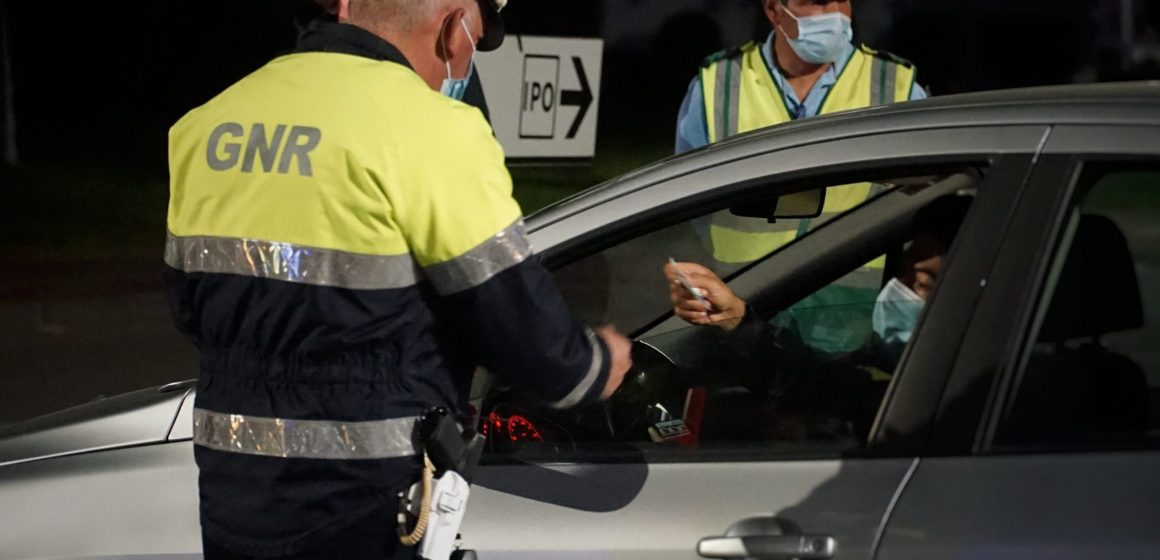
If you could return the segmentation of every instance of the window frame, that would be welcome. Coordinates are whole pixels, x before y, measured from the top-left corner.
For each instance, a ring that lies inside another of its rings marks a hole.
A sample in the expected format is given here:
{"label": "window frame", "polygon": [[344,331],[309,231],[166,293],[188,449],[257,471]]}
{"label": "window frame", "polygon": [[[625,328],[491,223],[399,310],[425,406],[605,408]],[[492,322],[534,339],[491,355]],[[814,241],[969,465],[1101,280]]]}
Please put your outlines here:
{"label": "window frame", "polygon": [[[928,187],[915,196],[904,186],[887,191],[848,211],[840,214],[816,229],[763,257],[736,270],[725,281],[729,284],[750,274],[757,275],[762,268],[772,269],[787,261],[794,267],[819,261],[817,246],[839,249],[856,244],[857,235],[843,232],[853,222],[860,222],[858,231],[870,231],[877,236],[873,242],[849,252],[839,264],[827,263],[825,276],[794,272],[782,279],[782,283],[810,286],[795,290],[807,296],[830,285],[871,259],[861,255],[869,251],[878,255],[887,254],[905,241],[901,233],[880,231],[907,223],[913,212],[940,196],[945,196],[953,184],[939,187]],[[740,461],[745,462],[826,460],[868,456],[871,439],[860,448],[852,450],[831,448],[821,441],[778,442],[776,446],[763,447],[737,442],[722,442],[718,445],[690,450],[658,445],[606,442],[582,442],[571,444],[576,460],[552,461],[551,455],[528,450],[505,454],[484,451],[482,464],[488,466],[528,464],[593,464],[600,465],[642,462],[651,464],[668,463],[687,464]],[[985,178],[975,167],[989,168],[991,164],[975,160],[972,167],[956,162],[943,165],[921,164],[874,171],[874,179],[898,178],[936,174],[963,175],[971,184],[961,184],[962,188],[979,189]],[[810,180],[803,179],[778,187],[760,186],[760,196],[768,196],[770,191],[789,193],[816,188],[821,185],[844,185],[855,179],[865,183],[867,176],[844,170],[836,173],[820,171]],[[668,310],[632,335],[633,339],[664,335],[653,332],[667,322],[681,322]],[[557,268],[548,267],[552,273],[573,263],[610,248],[602,245],[591,254],[574,250],[569,253],[570,261],[553,260]],[[717,199],[711,206],[697,206],[698,211],[712,213],[717,205],[722,209],[739,200],[755,198],[752,193],[742,193],[733,197]],[[912,198],[904,204],[911,210],[904,214],[882,216],[881,207],[903,197]],[[654,229],[635,227],[636,236],[619,243],[627,243],[673,225],[665,218]],[[682,329],[690,332],[699,328],[682,323]],[[754,297],[747,291],[739,292],[744,297]],[[921,329],[921,320],[915,331],[916,338]],[[491,393],[489,389],[484,396],[485,403]]]}
{"label": "window frame", "polygon": [[1160,161],[1160,125],[1133,118],[1114,119],[1109,123],[1066,124],[1050,126],[1037,152],[1022,194],[1011,201],[1012,224],[1005,233],[1001,250],[995,258],[992,274],[984,278],[988,287],[987,296],[978,302],[970,330],[966,332],[946,390],[943,395],[927,452],[931,456],[993,455],[993,442],[1007,398],[1014,367],[1027,338],[1054,246],[1063,231],[1079,177],[1077,168],[1081,163],[1136,162],[1152,163]]}
{"label": "window frame", "polygon": [[1109,152],[1095,151],[1069,155],[1059,154],[1046,156],[1041,163],[1045,171],[1029,186],[1034,195],[1023,203],[1026,211],[1032,211],[1037,202],[1055,199],[1037,243],[1025,243],[1024,252],[1036,255],[1028,267],[1027,286],[1024,291],[1025,299],[1019,307],[1019,325],[1014,331],[999,372],[995,377],[985,413],[986,417],[977,435],[974,453],[984,455],[1035,455],[1056,453],[1079,454],[1124,451],[1160,451],[1160,438],[1153,438],[1149,441],[1118,442],[1113,445],[1085,448],[1078,444],[1016,446],[996,444],[996,440],[1016,401],[1030,353],[1036,342],[1044,312],[1051,305],[1055,287],[1050,279],[1065,262],[1072,244],[1079,210],[1084,199],[1101,180],[1116,173],[1135,171],[1147,171],[1160,174],[1160,154]]}

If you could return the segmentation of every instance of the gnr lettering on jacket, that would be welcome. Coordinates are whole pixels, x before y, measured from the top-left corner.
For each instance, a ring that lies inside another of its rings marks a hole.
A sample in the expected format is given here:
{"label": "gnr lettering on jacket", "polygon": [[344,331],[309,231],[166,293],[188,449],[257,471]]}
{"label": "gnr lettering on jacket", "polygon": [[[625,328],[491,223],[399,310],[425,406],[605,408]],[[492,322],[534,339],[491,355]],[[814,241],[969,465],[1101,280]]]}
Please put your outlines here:
{"label": "gnr lettering on jacket", "polygon": [[320,144],[322,131],[314,127],[279,124],[273,127],[272,135],[267,133],[267,125],[260,123],[252,124],[248,134],[240,123],[227,122],[219,125],[210,134],[206,154],[208,166],[215,171],[225,171],[235,167],[241,162],[241,172],[252,173],[256,162],[260,162],[262,172],[271,173],[277,163],[277,174],[288,174],[293,162],[297,160],[297,172],[303,176],[312,176],[310,153]]}

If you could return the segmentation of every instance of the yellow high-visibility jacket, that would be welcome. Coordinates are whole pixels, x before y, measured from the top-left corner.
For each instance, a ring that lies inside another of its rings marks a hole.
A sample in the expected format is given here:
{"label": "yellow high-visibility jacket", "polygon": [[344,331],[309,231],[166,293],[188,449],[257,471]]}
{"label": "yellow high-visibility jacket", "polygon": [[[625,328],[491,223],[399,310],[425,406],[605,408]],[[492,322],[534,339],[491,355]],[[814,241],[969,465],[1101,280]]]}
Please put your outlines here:
{"label": "yellow high-visibility jacket", "polygon": [[201,354],[194,427],[195,456],[201,470],[202,526],[207,538],[240,552],[257,555],[286,555],[366,521],[378,531],[393,532],[397,492],[417,479],[421,461],[412,442],[416,415],[440,406],[465,419],[470,378],[477,364],[558,408],[597,400],[608,376],[608,349],[571,315],[546,270],[533,259],[501,149],[479,111],[431,90],[397,49],[367,31],[349,25],[320,23],[305,35],[296,52],[274,60],[183,117],[170,131],[171,193],[166,250],[166,287],[180,328],[194,340]]}

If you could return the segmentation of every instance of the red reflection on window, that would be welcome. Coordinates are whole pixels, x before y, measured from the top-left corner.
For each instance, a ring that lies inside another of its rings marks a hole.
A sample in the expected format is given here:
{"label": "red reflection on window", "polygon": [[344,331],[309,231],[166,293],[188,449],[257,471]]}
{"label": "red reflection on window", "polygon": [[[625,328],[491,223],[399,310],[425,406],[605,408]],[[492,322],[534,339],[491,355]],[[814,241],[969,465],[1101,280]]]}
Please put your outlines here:
{"label": "red reflection on window", "polygon": [[512,415],[507,422],[507,429],[510,441],[531,441],[540,442],[544,441],[540,432],[536,426],[528,419],[520,415]]}
{"label": "red reflection on window", "polygon": [[501,434],[503,430],[503,420],[494,412],[490,412],[481,424],[481,432],[484,437],[491,437],[493,429],[496,435]]}

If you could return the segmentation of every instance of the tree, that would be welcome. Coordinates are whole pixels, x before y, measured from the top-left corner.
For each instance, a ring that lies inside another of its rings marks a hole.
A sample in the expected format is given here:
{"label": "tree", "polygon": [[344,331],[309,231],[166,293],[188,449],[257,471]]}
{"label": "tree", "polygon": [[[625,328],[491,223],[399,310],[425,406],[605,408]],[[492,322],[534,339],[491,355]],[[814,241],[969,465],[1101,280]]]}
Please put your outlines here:
{"label": "tree", "polygon": [[14,102],[14,84],[11,45],[9,37],[9,20],[6,0],[0,0],[0,148],[2,160],[7,166],[14,167],[18,164],[18,154],[16,138],[16,122]]}

